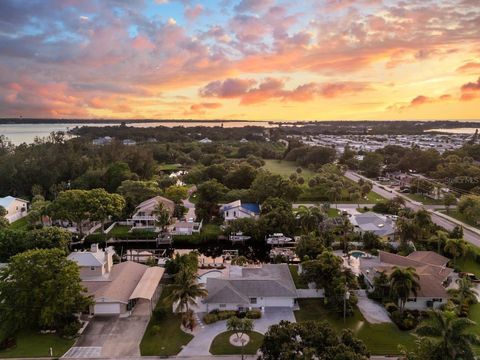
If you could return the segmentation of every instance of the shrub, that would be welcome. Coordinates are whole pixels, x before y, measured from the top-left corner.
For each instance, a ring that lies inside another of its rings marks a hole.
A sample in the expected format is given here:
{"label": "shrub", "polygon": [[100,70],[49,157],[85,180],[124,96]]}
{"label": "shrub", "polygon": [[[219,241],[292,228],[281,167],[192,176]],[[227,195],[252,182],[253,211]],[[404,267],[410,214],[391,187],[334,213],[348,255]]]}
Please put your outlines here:
{"label": "shrub", "polygon": [[204,316],[203,321],[206,324],[211,324],[217,322],[219,319],[217,315],[215,314],[209,313]]}
{"label": "shrub", "polygon": [[237,311],[235,315],[237,317],[241,319],[246,317],[246,312],[242,311]]}
{"label": "shrub", "polygon": [[218,320],[226,320],[237,315],[236,311],[231,310],[233,311],[226,310],[228,311],[220,311],[217,316],[218,316]]}
{"label": "shrub", "polygon": [[167,311],[165,308],[161,307],[157,307],[153,312],[153,318],[158,322],[164,319],[165,319],[166,315],[167,315]]}
{"label": "shrub", "polygon": [[391,317],[393,321],[397,326],[400,330],[411,330],[415,328],[418,324],[420,320],[420,312],[418,311],[411,311],[405,310],[403,313],[398,310],[391,313]]}
{"label": "shrub", "polygon": [[257,319],[261,318],[262,315],[260,310],[256,309],[253,309],[246,312],[246,317],[249,319]]}
{"label": "shrub", "polygon": [[72,338],[76,336],[82,325],[79,321],[72,321],[62,326],[59,330],[60,335],[67,338]]}
{"label": "shrub", "polygon": [[398,306],[394,303],[389,302],[391,303],[385,303],[385,308],[390,314],[398,310]]}

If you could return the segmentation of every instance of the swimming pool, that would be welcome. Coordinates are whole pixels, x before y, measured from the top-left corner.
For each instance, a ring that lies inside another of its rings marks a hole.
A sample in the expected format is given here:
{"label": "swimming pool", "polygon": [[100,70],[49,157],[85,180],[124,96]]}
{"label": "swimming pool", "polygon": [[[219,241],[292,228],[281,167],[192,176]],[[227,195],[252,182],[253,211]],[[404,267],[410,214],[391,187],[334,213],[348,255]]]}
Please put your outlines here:
{"label": "swimming pool", "polygon": [[352,251],[348,254],[350,254],[350,256],[352,256],[356,258],[365,257],[366,257],[367,254],[365,252],[361,251]]}

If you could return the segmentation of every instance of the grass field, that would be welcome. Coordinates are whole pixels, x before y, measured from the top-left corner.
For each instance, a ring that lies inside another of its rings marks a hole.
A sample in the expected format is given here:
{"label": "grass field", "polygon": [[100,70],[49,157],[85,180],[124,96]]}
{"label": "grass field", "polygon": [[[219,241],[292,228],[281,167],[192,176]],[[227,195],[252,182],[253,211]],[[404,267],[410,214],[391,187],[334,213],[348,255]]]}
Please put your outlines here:
{"label": "grass field", "polygon": [[321,299],[298,299],[300,310],[294,312],[297,322],[312,320],[324,320],[330,323],[333,328],[339,331],[345,328],[350,328],[356,336],[363,340],[372,355],[391,355],[399,353],[398,345],[402,345],[408,348],[413,348],[415,337],[409,332],[399,330],[394,324],[371,324],[366,321],[358,309],[355,312],[354,316],[347,318],[344,325],[343,319],[332,311],[325,308]]}
{"label": "grass field", "polygon": [[10,224],[9,228],[15,230],[27,230],[28,226],[28,223],[26,217],[20,218],[22,219],[17,220]]}
{"label": "grass field", "polygon": [[445,214],[449,216],[465,223],[469,225],[478,229],[480,229],[480,225],[476,225],[465,217],[465,216],[455,209],[451,209],[447,214],[446,210],[441,210],[440,212]]}
{"label": "grass field", "polygon": [[443,201],[441,200],[432,199],[432,198],[419,194],[413,194],[407,193],[406,196],[411,199],[422,203],[425,205],[443,205]]}
{"label": "grass field", "polygon": [[289,265],[290,272],[292,276],[294,282],[297,289],[308,289],[308,285],[303,282],[298,273],[298,266],[296,265]]}
{"label": "grass field", "polygon": [[[292,173],[296,173],[296,169],[300,167],[294,163],[296,162],[291,161],[275,160],[264,160],[265,164],[263,168],[269,171],[274,174],[278,174],[288,178]],[[302,172],[297,175],[303,177],[307,181],[316,175],[316,173],[306,168],[302,168]]]}
{"label": "grass field", "polygon": [[[167,285],[163,290],[159,301],[156,308],[162,307],[166,310],[166,314],[162,320],[158,321],[152,317],[140,345],[140,351],[142,356],[172,356],[179,353],[183,345],[186,345],[194,337],[180,330],[181,320],[180,315],[172,313],[172,302],[165,298],[171,293],[171,287]],[[155,331],[154,325],[158,325],[158,332]]]}
{"label": "grass field", "polygon": [[74,339],[64,339],[54,334],[41,334],[34,332],[20,332],[17,336],[17,342],[16,346],[10,349],[0,351],[0,358],[33,358],[50,357],[50,348],[52,348],[54,358],[55,357],[60,357],[74,344]]}
{"label": "grass field", "polygon": [[[232,331],[227,331],[216,336],[212,342],[210,349],[210,353],[214,355],[240,355],[242,351],[241,347],[237,347],[230,344],[229,340],[230,336],[235,333]],[[263,339],[263,335],[257,332],[247,332],[251,340],[244,346],[243,353],[245,354],[252,355],[256,354],[257,350],[261,346]]]}
{"label": "grass field", "polygon": [[130,226],[116,224],[113,228],[108,234],[110,236],[116,238],[120,238],[124,237],[128,233],[131,228]]}

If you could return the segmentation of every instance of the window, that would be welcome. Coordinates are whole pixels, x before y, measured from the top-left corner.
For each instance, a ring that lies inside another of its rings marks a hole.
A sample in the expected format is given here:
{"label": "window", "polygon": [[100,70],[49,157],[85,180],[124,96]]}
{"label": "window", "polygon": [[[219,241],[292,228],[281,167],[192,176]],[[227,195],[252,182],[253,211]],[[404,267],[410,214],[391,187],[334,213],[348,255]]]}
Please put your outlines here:
{"label": "window", "polygon": [[96,269],[94,268],[96,267],[92,266],[91,265],[90,270],[94,271]]}
{"label": "window", "polygon": [[409,302],[417,302],[417,298],[410,298],[406,301]]}
{"label": "window", "polygon": [[257,298],[250,298],[250,303],[253,304],[257,304]]}
{"label": "window", "polygon": [[219,307],[222,308],[226,308],[226,304],[219,304]]}
{"label": "window", "polygon": [[441,298],[433,298],[432,301],[435,302],[441,302],[444,300]]}
{"label": "window", "polygon": [[236,217],[236,211],[234,211],[233,214],[234,217]]}
{"label": "window", "polygon": [[227,218],[229,216],[229,212],[227,210],[226,214]]}

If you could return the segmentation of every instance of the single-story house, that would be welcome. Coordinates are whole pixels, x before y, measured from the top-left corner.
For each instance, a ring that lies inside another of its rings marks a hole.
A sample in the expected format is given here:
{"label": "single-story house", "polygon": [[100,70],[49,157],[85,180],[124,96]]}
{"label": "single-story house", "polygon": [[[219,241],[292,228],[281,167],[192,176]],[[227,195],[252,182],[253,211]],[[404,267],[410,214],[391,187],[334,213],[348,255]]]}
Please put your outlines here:
{"label": "single-story house", "polygon": [[89,310],[90,314],[95,315],[113,315],[128,316],[138,302],[148,302],[152,311],[160,295],[160,282],[165,270],[159,267],[150,267],[131,261],[127,261],[113,266],[112,256],[114,252],[112,248],[108,248],[104,251],[94,244],[90,251],[72,252],[67,258],[76,262],[80,268],[80,276],[82,280],[82,285],[86,287],[88,295],[92,296],[94,303]]}
{"label": "single-story house", "polygon": [[384,272],[389,275],[395,267],[405,268],[410,267],[414,268],[419,278],[420,289],[415,297],[414,293],[407,301],[406,309],[413,309],[424,310],[430,308],[437,308],[446,303],[449,297],[446,288],[451,283],[454,270],[446,266],[449,259],[431,251],[416,251],[405,257],[395,254],[383,251],[379,251],[379,256],[372,258],[360,258],[360,270],[364,277],[369,288],[374,288],[374,279],[379,273]]}
{"label": "single-story house", "polygon": [[97,139],[92,140],[92,144],[95,145],[106,145],[111,143],[113,139],[109,136],[104,136],[106,137],[95,138]]}
{"label": "single-story house", "polygon": [[156,218],[155,211],[158,205],[162,203],[165,209],[169,212],[170,216],[172,216],[174,212],[175,208],[175,203],[168,199],[161,196],[157,196],[150,199],[146,200],[141,203],[136,207],[135,212],[131,219],[127,219],[127,225],[132,226],[135,228],[148,228],[152,229],[156,227]]}
{"label": "single-story house", "polygon": [[136,141],[131,139],[124,139],[122,142],[123,145],[129,146],[136,145]]}
{"label": "single-story house", "polygon": [[364,212],[366,213],[358,214],[354,215],[350,220],[355,230],[361,233],[372,232],[377,235],[390,241],[394,240],[395,228],[395,224],[394,219],[390,216],[386,215],[382,215],[374,212]]}
{"label": "single-story house", "polygon": [[242,218],[255,218],[259,216],[260,212],[260,208],[258,204],[254,203],[244,203],[240,200],[239,200],[220,206],[220,212],[222,213],[224,218],[226,222]]}
{"label": "single-story house", "polygon": [[199,233],[201,230],[203,222],[186,221],[182,221],[178,220],[175,223],[173,228],[171,232],[174,235],[191,235],[194,233]]}
{"label": "single-story house", "polygon": [[285,307],[294,308],[297,295],[296,288],[287,264],[264,264],[260,266],[248,266],[244,267],[236,266],[229,266],[227,272],[220,272],[216,270],[211,271],[212,276],[202,275],[205,279],[205,286],[208,292],[208,296],[204,299],[198,299],[196,312],[208,312],[216,309],[223,310],[235,310],[262,309],[276,307]]}
{"label": "single-story house", "polygon": [[206,137],[198,141],[199,143],[203,144],[207,144],[212,143],[212,139],[211,141],[210,139]]}
{"label": "single-story house", "polygon": [[0,204],[7,212],[5,218],[11,223],[27,215],[29,202],[25,200],[18,198],[10,196],[5,196],[7,197],[0,198]]}

